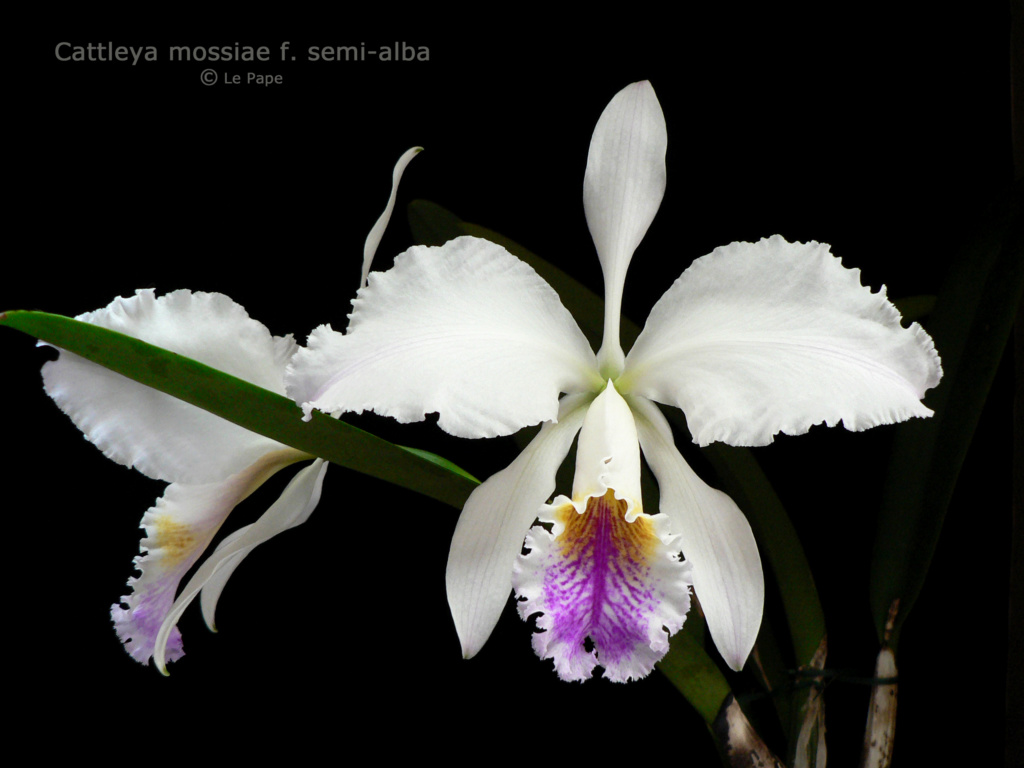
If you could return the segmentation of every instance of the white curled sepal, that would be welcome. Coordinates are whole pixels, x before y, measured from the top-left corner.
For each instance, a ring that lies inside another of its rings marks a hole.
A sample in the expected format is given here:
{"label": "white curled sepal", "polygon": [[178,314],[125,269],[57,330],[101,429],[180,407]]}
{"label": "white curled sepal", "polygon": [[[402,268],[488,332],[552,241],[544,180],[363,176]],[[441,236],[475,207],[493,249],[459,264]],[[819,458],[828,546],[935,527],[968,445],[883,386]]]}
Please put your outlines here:
{"label": "white curled sepal", "polygon": [[211,629],[217,600],[228,578],[243,558],[257,546],[283,531],[305,522],[318,504],[327,464],[323,459],[316,459],[293,478],[277,501],[254,523],[237,531],[225,539],[196,572],[174,602],[157,632],[153,654],[154,663],[163,674],[167,674],[166,661],[173,660],[167,652],[168,644],[180,616],[199,592],[207,588],[211,593],[202,600],[204,618]]}
{"label": "white curled sepal", "polygon": [[368,277],[377,248],[382,240],[395,206],[399,183],[408,164],[419,152],[423,151],[423,147],[413,147],[406,151],[398,160],[393,170],[392,187],[388,201],[384,211],[371,229],[364,243],[364,257],[361,274],[360,289],[366,286]]}
{"label": "white curled sepal", "polygon": [[[141,554],[133,560],[141,575],[127,580],[132,591],[111,607],[111,615],[117,634],[132,657],[145,665],[153,655],[158,633],[172,607],[179,583],[207,548],[220,527],[234,508],[272,475],[284,467],[310,456],[291,448],[267,454],[252,465],[222,482],[199,485],[170,484],[160,499],[142,516],[141,527],[147,532],[140,544]],[[166,640],[168,660],[175,661],[183,655],[181,636],[173,625]]]}
{"label": "white curled sepal", "polygon": [[540,432],[509,466],[489,478],[472,492],[461,513],[452,540],[446,571],[446,585],[449,605],[465,659],[474,656],[486,641],[497,622],[512,589],[512,572],[515,560],[521,551],[524,538],[538,511],[555,489],[555,476],[581,426],[591,394],[564,397],[560,403],[558,421],[544,424]]}

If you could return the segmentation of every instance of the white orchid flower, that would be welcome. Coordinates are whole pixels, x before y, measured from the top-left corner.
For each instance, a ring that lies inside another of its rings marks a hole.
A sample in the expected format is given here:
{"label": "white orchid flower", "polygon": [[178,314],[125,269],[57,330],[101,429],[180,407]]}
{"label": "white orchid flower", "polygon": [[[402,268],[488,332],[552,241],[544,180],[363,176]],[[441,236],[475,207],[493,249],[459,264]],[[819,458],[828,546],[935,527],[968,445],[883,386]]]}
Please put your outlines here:
{"label": "white orchid flower", "polygon": [[[653,401],[683,408],[695,442],[753,446],[771,443],[775,433],[801,434],[820,421],[854,430],[932,414],[919,400],[942,376],[932,341],[917,324],[902,329],[899,314],[884,296],[860,285],[859,271],[846,269],[824,244],[787,242],[780,237],[723,247],[694,262],[655,305],[641,335],[626,357],[618,341],[621,299],[627,265],[660,206],[665,187],[666,128],[660,105],[649,82],[627,86],[607,106],[593,133],[584,183],[584,207],[605,280],[604,339],[596,356],[555,293],[533,270],[496,244],[466,236],[439,247],[414,247],[399,256],[390,272],[373,274],[354,302],[346,334],[319,327],[292,360],[287,390],[306,411],[373,411],[409,423],[437,411],[441,428],[464,438],[504,435],[541,421],[544,427],[513,463],[478,487],[465,504],[452,541],[447,571],[448,598],[465,657],[474,656],[489,636],[514,586],[523,618],[541,611],[533,646],[542,658],[552,658],[563,680],[586,679],[599,664],[612,681],[644,677],[668,648],[667,636],[682,627],[693,584],[715,643],[730,668],[741,669],[755,641],[762,615],[764,587],[760,560],[750,526],[732,499],[699,480],[675,447],[670,426]],[[555,473],[579,433],[573,494],[545,505],[555,488]],[[641,449],[660,486],[660,514],[644,514],[640,489]],[[536,518],[552,528],[530,528]]]}
{"label": "white orchid flower", "polygon": [[[198,593],[205,622],[213,630],[216,604],[231,573],[252,549],[282,531],[303,523],[317,506],[327,462],[250,431],[181,400],[138,383],[63,349],[58,359],[42,366],[45,390],[104,455],[147,476],[170,483],[162,497],[144,515],[140,524],[146,533],[134,562],[141,575],[128,579],[132,591],[110,610],[118,635],[133,658],[144,664],[151,658],[166,675],[166,663],[184,655],[176,621]],[[298,348],[291,336],[275,337],[226,295],[179,290],[157,298],[153,290],[140,290],[132,297],[116,299],[106,308],[78,316],[78,320],[118,331],[190,358],[284,396],[285,369]],[[180,581],[203,553],[232,510],[275,473],[291,464],[311,460],[311,464],[298,472],[275,503],[259,519],[226,537],[175,599]],[[419,147],[406,152],[395,167],[389,204],[367,239],[364,259],[369,263],[391,215],[400,175]]]}

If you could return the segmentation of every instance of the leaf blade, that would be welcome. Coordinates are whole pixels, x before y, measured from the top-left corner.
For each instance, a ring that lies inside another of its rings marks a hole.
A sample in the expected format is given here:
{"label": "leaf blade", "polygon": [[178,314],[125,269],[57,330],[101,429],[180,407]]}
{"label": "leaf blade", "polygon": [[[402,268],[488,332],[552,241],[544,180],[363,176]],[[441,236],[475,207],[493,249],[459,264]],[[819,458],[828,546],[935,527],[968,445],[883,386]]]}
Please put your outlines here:
{"label": "leaf blade", "polygon": [[935,414],[932,418],[899,425],[894,440],[882,498],[870,569],[870,602],[880,642],[884,638],[890,607],[898,600],[899,610],[893,625],[889,645],[896,650],[901,626],[924,584],[962,464],[1007,342],[1024,288],[1024,237],[1021,232],[1020,215],[1023,195],[1019,184],[1016,192],[1000,203],[978,227],[976,239],[958,255],[938,296],[928,327],[942,358],[945,378],[927,399]]}
{"label": "leaf blade", "polygon": [[303,422],[301,409],[291,400],[186,357],[117,332],[58,315],[32,311],[13,311],[0,314],[0,324],[25,333],[56,347],[67,350],[132,379],[176,397],[267,437],[353,470],[399,485],[459,508],[479,481],[450,462],[423,451],[399,447],[346,423],[315,412],[310,422]]}

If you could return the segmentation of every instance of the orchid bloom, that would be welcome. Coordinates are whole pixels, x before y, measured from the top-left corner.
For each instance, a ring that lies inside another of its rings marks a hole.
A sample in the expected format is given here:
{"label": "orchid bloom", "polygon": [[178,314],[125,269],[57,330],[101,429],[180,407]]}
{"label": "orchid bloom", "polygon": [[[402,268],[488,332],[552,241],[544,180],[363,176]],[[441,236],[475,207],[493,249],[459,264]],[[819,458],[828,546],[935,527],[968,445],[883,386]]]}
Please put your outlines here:
{"label": "orchid bloom", "polygon": [[[764,584],[757,548],[748,522],[729,496],[703,483],[685,462],[655,401],[682,408],[695,442],[755,446],[771,443],[775,433],[800,434],[822,421],[855,430],[932,414],[919,400],[942,376],[930,337],[916,324],[906,329],[883,292],[873,293],[821,243],[788,243],[778,236],[755,243],[733,243],[693,262],[656,305],[628,357],[619,342],[620,307],[626,268],[659,207],[665,190],[666,124],[654,90],[647,82],[630,85],[614,97],[598,121],[591,143],[584,183],[584,207],[606,283],[604,337],[597,355],[555,293],[533,270],[496,244],[469,236],[438,247],[414,247],[397,257],[391,271],[373,274],[355,299],[345,335],[320,326],[291,361],[287,389],[305,411],[372,411],[410,423],[437,411],[441,429],[464,438],[504,435],[542,421],[541,431],[511,464],[476,488],[464,506],[452,542],[447,569],[448,599],[465,657],[474,656],[487,639],[514,587],[523,619],[540,612],[533,647],[566,680],[587,679],[598,664],[612,681],[644,677],[668,649],[668,636],[683,625],[693,585],[713,639],[730,668],[741,669],[755,641],[762,615]],[[641,449],[660,486],[660,513],[644,513],[640,491]],[[552,497],[555,474],[579,434],[572,497]]]}
{"label": "orchid bloom", "polygon": [[[317,506],[327,462],[250,431],[181,400],[131,380],[63,349],[58,359],[42,366],[45,390],[104,455],[147,476],[171,483],[141,520],[145,535],[134,563],[141,575],[128,579],[132,591],[110,609],[116,631],[131,656],[144,665],[151,658],[166,675],[166,663],[184,655],[176,621],[198,593],[205,622],[213,630],[216,604],[230,575],[251,549],[282,531],[303,523]],[[140,290],[132,297],[115,299],[108,307],[79,316],[78,320],[120,332],[183,355],[284,396],[285,370],[298,348],[291,336],[275,337],[226,295],[179,290],[157,298],[153,290]],[[203,553],[232,510],[275,473],[291,464],[311,460],[311,464],[298,472],[275,503],[256,522],[227,535],[175,599],[179,582]],[[395,167],[389,204],[367,239],[363,261],[368,265],[389,220],[402,171],[420,148],[406,152]]]}

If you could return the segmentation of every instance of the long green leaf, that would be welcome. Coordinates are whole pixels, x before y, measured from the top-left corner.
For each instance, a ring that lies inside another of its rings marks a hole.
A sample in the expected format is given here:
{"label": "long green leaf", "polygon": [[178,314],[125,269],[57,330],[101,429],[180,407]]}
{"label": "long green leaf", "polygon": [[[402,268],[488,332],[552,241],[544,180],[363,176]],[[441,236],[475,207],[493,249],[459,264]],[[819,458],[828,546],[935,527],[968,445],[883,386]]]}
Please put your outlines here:
{"label": "long green leaf", "polygon": [[750,450],[716,443],[702,449],[729,494],[741,509],[746,513],[771,569],[781,588],[781,596],[798,666],[811,664],[825,635],[824,616],[811,570],[795,530],[779,498]]}
{"label": "long green leaf", "polygon": [[[827,647],[824,614],[811,570],[795,529],[779,498],[750,450],[716,443],[705,448],[704,453],[720,478],[727,492],[746,514],[777,583],[798,669],[805,671],[824,668]],[[792,765],[815,765],[814,761],[808,762],[807,755],[816,755],[824,730],[824,703],[820,690],[814,687],[792,688],[788,702],[777,704],[780,719],[788,729]],[[797,760],[797,748],[805,752],[802,760]]]}
{"label": "long green leaf", "polygon": [[915,295],[892,300],[900,314],[904,322],[917,321],[930,314],[934,309],[937,298],[935,295]]}
{"label": "long green leaf", "polygon": [[692,611],[682,630],[672,637],[668,653],[655,665],[696,709],[709,727],[713,726],[723,706],[732,693],[731,689],[724,675],[702,646],[701,639],[705,628],[698,612]]}
{"label": "long green leaf", "polygon": [[13,311],[0,314],[0,324],[20,331],[81,356],[136,381],[179,398],[262,435],[347,468],[391,482],[459,508],[479,481],[446,460],[419,450],[402,448],[346,423],[315,412],[310,422],[302,422],[302,412],[291,400],[183,356],[120,333],[58,315],[28,311]]}
{"label": "long green leaf", "polygon": [[870,600],[880,641],[891,606],[900,600],[889,645],[895,650],[902,625],[924,582],[960,469],[1008,339],[1024,287],[1024,243],[1020,218],[1024,203],[1021,184],[979,225],[976,239],[956,259],[938,297],[928,327],[942,358],[944,379],[926,401],[936,415],[898,426],[884,490],[871,567]]}

